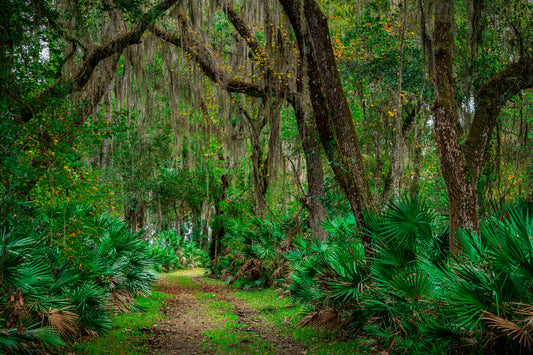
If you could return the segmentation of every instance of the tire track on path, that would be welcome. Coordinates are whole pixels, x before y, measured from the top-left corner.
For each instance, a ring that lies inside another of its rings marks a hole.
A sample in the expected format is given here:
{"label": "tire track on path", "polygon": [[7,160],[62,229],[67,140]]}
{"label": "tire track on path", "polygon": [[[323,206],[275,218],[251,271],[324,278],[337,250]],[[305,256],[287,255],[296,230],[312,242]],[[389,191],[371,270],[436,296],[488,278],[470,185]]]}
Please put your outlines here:
{"label": "tire track on path", "polygon": [[[201,270],[190,270],[177,277],[167,276],[158,282],[158,289],[166,293],[172,294],[174,298],[167,300],[162,308],[162,312],[167,315],[166,319],[145,330],[153,334],[146,343],[150,349],[150,354],[306,354],[307,350],[302,344],[284,335],[264,318],[258,311],[251,308],[245,301],[235,297],[234,291],[226,285],[201,276]],[[213,343],[212,338],[215,333],[235,341],[222,345]]]}

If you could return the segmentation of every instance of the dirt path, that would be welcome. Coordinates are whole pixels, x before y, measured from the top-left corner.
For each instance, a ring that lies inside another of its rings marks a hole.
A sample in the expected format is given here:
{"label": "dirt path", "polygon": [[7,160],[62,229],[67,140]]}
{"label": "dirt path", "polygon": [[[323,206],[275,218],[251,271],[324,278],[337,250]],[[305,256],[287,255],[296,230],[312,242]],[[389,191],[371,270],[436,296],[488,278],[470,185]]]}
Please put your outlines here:
{"label": "dirt path", "polygon": [[[163,311],[169,318],[145,330],[154,334],[147,342],[152,354],[254,354],[258,353],[279,354],[304,354],[308,351],[299,343],[285,336],[271,325],[260,313],[248,306],[246,302],[235,297],[233,291],[225,285],[200,276],[198,271],[193,270],[189,273],[182,273],[179,278],[166,278],[160,281],[158,287],[162,291],[176,296],[166,301]],[[222,346],[213,343],[210,334],[219,333],[223,337],[236,340]],[[225,314],[213,310],[213,306],[225,305]],[[233,322],[234,327],[227,327],[228,322]]]}

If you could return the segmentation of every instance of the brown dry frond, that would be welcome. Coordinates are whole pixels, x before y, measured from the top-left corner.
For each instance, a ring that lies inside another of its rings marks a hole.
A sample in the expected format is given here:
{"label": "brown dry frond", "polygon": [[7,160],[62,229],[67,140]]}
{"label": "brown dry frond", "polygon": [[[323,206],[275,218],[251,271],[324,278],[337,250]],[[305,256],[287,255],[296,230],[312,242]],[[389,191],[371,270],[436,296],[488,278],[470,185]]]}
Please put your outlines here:
{"label": "brown dry frond", "polygon": [[182,256],[179,262],[182,266],[185,266],[187,264],[187,260],[185,256]]}
{"label": "brown dry frond", "polygon": [[294,244],[290,239],[286,239],[281,242],[278,249],[279,252],[284,253],[292,249],[293,249],[293,244]]}
{"label": "brown dry frond", "polygon": [[130,291],[124,290],[114,290],[111,292],[112,296],[112,303],[111,301],[112,306],[111,308],[117,313],[124,313],[130,311],[130,306],[135,300],[131,295]]}
{"label": "brown dry frond", "polygon": [[76,337],[79,333],[79,327],[78,325],[79,315],[73,312],[67,311],[66,307],[59,309],[53,309],[48,312],[48,324],[53,328],[59,332],[63,338],[71,338]]}
{"label": "brown dry frond", "polygon": [[230,280],[232,276],[231,277],[231,273],[226,269],[223,269],[221,273],[221,280],[226,281]]}
{"label": "brown dry frond", "polygon": [[523,322],[527,324],[524,326],[529,326],[533,327],[533,305],[522,303],[514,302],[513,305],[517,307],[515,313],[525,317],[521,322]]}
{"label": "brown dry frond", "polygon": [[533,305],[524,303],[517,302],[513,302],[512,304],[518,307],[517,313],[522,315],[526,315],[530,316],[533,315]]}
{"label": "brown dry frond", "polygon": [[272,283],[272,284],[277,280],[281,279],[285,279],[288,274],[288,267],[286,263],[282,263],[284,264],[279,265],[273,272],[270,277],[270,283]]}
{"label": "brown dry frond", "polygon": [[116,275],[114,276],[113,276],[108,279],[109,285],[109,289],[112,290],[116,289],[117,287],[123,283],[123,279],[120,277]]}
{"label": "brown dry frond", "polygon": [[98,332],[95,331],[90,329],[84,328],[84,330],[89,337],[95,338],[99,336]]}
{"label": "brown dry frond", "polygon": [[530,326],[521,327],[521,326],[511,321],[497,316],[489,312],[484,311],[484,316],[481,318],[488,322],[489,326],[498,330],[504,334],[510,337],[514,340],[519,342],[520,346],[527,348],[531,350],[533,343],[533,339],[530,334],[531,330],[532,330]]}
{"label": "brown dry frond", "polygon": [[263,275],[264,267],[260,260],[254,259],[250,259],[243,265],[241,267],[238,271],[235,276],[230,282],[230,284],[237,280],[241,279],[246,275],[250,281],[254,281],[260,279]]}
{"label": "brown dry frond", "polygon": [[324,309],[320,310],[311,312],[299,322],[297,326],[300,327],[312,326],[329,328],[333,328],[337,327],[340,323],[340,316],[338,312],[332,309]]}

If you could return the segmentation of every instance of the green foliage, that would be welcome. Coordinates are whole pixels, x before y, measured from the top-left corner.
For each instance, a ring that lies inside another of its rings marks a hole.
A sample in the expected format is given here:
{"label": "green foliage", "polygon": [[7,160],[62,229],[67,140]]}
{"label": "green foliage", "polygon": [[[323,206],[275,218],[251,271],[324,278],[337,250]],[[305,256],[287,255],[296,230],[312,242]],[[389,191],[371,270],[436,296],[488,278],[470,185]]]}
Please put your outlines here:
{"label": "green foliage", "polygon": [[141,344],[148,337],[147,333],[141,330],[151,326],[155,323],[164,319],[161,309],[161,304],[167,299],[172,298],[172,296],[155,290],[152,294],[146,297],[138,297],[137,302],[143,311],[141,312],[122,313],[112,320],[112,328],[109,333],[103,334],[97,338],[79,342],[68,347],[66,352],[71,352],[77,354],[92,354],[96,355],[105,354],[141,354],[146,352],[146,346]]}
{"label": "green foliage", "polygon": [[224,243],[231,252],[213,261],[210,266],[211,271],[217,275],[228,274],[233,275],[232,282],[236,282],[240,286],[248,288],[266,285],[276,285],[284,281],[288,273],[287,261],[283,254],[290,249],[291,242],[284,237],[292,226],[289,216],[280,221],[276,219],[263,219],[255,217],[249,220],[235,219],[225,219],[225,226],[226,233]]}
{"label": "green foliage", "polygon": [[183,236],[177,234],[176,230],[168,230],[160,233],[149,240],[149,254],[156,262],[156,270],[161,271],[172,271],[176,269],[204,267],[208,265],[209,261],[208,255],[206,251],[198,247],[194,241],[190,241],[184,240]]}
{"label": "green foliage", "polygon": [[462,252],[458,257],[450,257],[446,248],[448,229],[435,233],[440,227],[437,218],[426,203],[413,199],[403,199],[376,215],[366,217],[368,227],[366,232],[372,236],[375,246],[373,258],[366,260],[361,246],[354,238],[353,224],[348,217],[326,223],[325,228],[331,236],[327,241],[297,241],[295,250],[286,254],[294,271],[291,275],[293,283],[290,287],[293,298],[311,306],[315,310],[313,323],[307,318],[303,323],[322,324],[315,319],[322,314],[320,310],[334,310],[340,317],[344,328],[370,337],[382,348],[394,348],[401,352],[417,353],[452,352],[465,348],[469,352],[520,352],[531,348],[532,342],[529,320],[533,314],[529,306],[533,300],[530,292],[533,280],[531,255],[533,251],[533,221],[526,204],[518,204],[504,209],[501,216],[489,218],[482,223],[481,236],[463,230],[458,237]]}
{"label": "green foliage", "polygon": [[[292,284],[290,288],[292,295],[297,299],[322,308],[332,308],[336,310],[342,310],[348,307],[347,305],[357,302],[363,291],[363,287],[369,274],[368,266],[364,254],[364,249],[360,241],[350,236],[355,225],[353,217],[347,217],[327,222],[324,226],[327,232],[333,232],[333,238],[327,241],[307,241],[303,238],[296,243],[296,250],[286,254],[289,260],[292,260],[292,268],[296,271],[291,274]],[[346,239],[338,238],[344,232],[346,232]]]}
{"label": "green foliage", "polygon": [[[279,157],[272,155],[273,121],[262,107],[272,101],[217,93],[213,86],[207,84],[194,62],[152,39],[119,58],[114,81],[99,64],[93,80],[109,79],[117,85],[105,91],[92,82],[74,88],[68,83],[92,49],[135,27],[144,6],[140,1],[58,3],[12,0],[0,7],[0,349],[13,353],[57,346],[62,338],[108,331],[114,311],[130,309],[132,296],[148,292],[155,275],[152,268],[162,271],[206,265],[206,226],[226,228],[220,257],[210,265],[218,275],[233,274],[235,283],[245,287],[284,284],[291,263],[293,296],[320,311],[334,309],[349,326],[373,337],[380,346],[406,352],[444,352],[459,348],[483,351],[482,344],[506,351],[531,349],[529,317],[533,275],[531,212],[524,207],[505,208],[495,217],[488,212],[491,202],[531,193],[533,169],[531,155],[532,94],[526,90],[509,99],[498,118],[478,183],[479,203],[484,220],[479,236],[463,231],[457,236],[462,254],[452,259],[448,252],[449,232],[424,201],[405,199],[366,219],[365,229],[357,228],[348,203],[330,170],[326,172],[324,202],[331,219],[323,225],[330,238],[324,242],[293,235],[309,224],[305,211],[296,218],[252,219],[255,203],[252,197],[247,129],[261,124],[259,152],[279,174],[264,194],[273,213],[299,210],[306,188],[300,188],[301,149],[292,110],[282,106]],[[320,4],[329,15],[331,41],[358,132],[374,198],[380,199],[392,168],[397,117],[401,120],[403,135],[401,191],[415,185],[415,176],[406,167],[420,169],[418,190],[440,212],[447,207],[447,188],[439,170],[431,120],[432,94],[419,27],[420,12],[411,2],[325,0]],[[530,1],[485,1],[478,17],[465,1],[454,6],[456,25],[454,33],[456,90],[461,116],[460,142],[465,139],[473,112],[470,107],[477,90],[512,60],[531,57]],[[228,77],[268,83],[277,77],[286,90],[294,91],[298,77],[290,29],[268,13],[274,33],[265,30],[262,16],[243,16],[260,20],[249,24],[261,46],[280,45],[284,50],[267,49],[267,58],[252,58],[258,65],[235,67],[221,65]],[[220,63],[243,63],[230,19],[221,11],[204,10],[189,14],[195,30]],[[125,224],[115,219],[120,213],[140,217],[132,225],[155,226],[147,247],[143,232],[131,233]],[[374,254],[367,260],[358,239],[365,232],[373,239]],[[186,223],[193,225],[193,234],[187,240],[170,230]],[[95,105],[97,111],[88,117],[80,112]],[[221,175],[228,178],[229,187],[221,188]],[[287,161],[295,171],[286,173]]]}
{"label": "green foliage", "polygon": [[142,232],[132,233],[124,222],[104,215],[99,216],[93,208],[69,202],[61,203],[37,210],[30,209],[31,205],[11,203],[4,199],[1,204],[10,211],[0,217],[0,241],[3,252],[0,260],[0,349],[9,353],[30,352],[42,348],[56,347],[62,344],[62,338],[67,339],[84,334],[95,334],[109,331],[113,314],[131,309],[133,295],[148,294],[156,276],[153,270],[153,260],[147,256],[147,246],[142,236]]}

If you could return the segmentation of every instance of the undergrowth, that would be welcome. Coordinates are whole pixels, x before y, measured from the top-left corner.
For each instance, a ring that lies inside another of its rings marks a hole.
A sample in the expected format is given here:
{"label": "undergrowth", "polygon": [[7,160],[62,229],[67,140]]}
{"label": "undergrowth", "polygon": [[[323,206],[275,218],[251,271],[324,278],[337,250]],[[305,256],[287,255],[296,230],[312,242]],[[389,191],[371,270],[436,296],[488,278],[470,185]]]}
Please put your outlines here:
{"label": "undergrowth", "polygon": [[165,316],[160,312],[161,303],[166,299],[170,299],[174,296],[158,291],[154,291],[150,296],[137,298],[137,304],[144,310],[140,312],[124,313],[117,316],[113,321],[111,331],[97,338],[83,341],[68,348],[61,352],[64,354],[97,355],[101,354],[126,355],[144,354],[149,350],[142,342],[151,335],[143,330],[164,319]]}
{"label": "undergrowth", "polygon": [[[323,226],[329,236],[325,241],[306,236],[280,238],[285,231],[283,222],[253,219],[248,228],[242,228],[244,222],[232,221],[237,227],[228,228],[235,244],[228,255],[215,261],[211,269],[232,284],[251,291],[240,296],[268,294],[257,308],[277,310],[264,313],[276,324],[282,317],[293,337],[312,346],[317,336],[294,326],[294,322],[322,331],[330,327],[339,331],[339,346],[359,346],[372,352],[423,353],[528,353],[533,351],[533,297],[530,291],[533,286],[533,214],[527,202],[498,207],[494,213],[481,221],[480,234],[460,230],[456,237],[462,252],[456,255],[449,254],[449,231],[446,219],[436,215],[426,202],[407,198],[389,205],[382,212],[365,215],[365,229],[359,228],[351,214],[326,221]],[[292,299],[300,303],[306,313],[290,317],[282,311],[267,305],[273,294],[268,290],[253,290],[265,286],[289,288]],[[373,240],[373,255],[368,259],[360,242],[362,232]]]}

